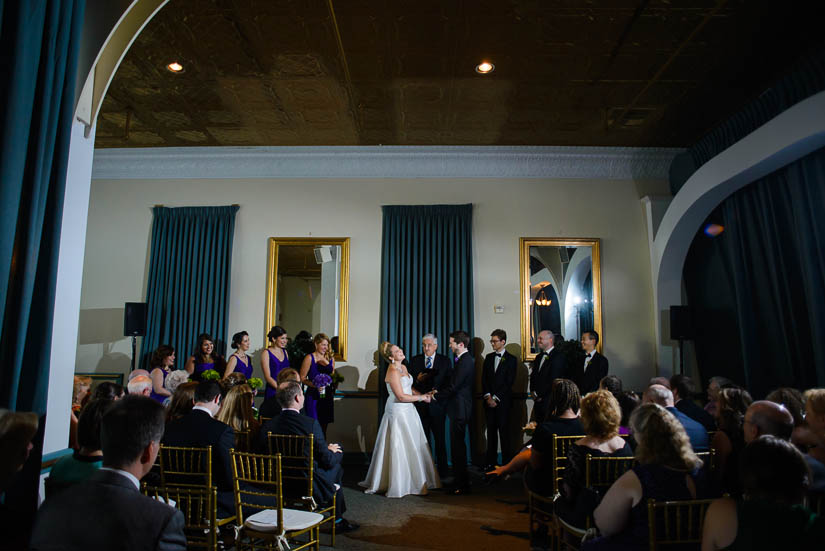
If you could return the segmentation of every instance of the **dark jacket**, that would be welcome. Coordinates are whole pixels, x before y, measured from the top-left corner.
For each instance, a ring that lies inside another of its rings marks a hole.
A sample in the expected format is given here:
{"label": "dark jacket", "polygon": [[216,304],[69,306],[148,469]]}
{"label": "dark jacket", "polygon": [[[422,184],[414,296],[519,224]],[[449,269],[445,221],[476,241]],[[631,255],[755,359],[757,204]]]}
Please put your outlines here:
{"label": "dark jacket", "polygon": [[715,419],[705,410],[690,399],[680,399],[675,405],[674,407],[692,419],[698,422],[708,431],[713,431],[717,430]]}
{"label": "dark jacket", "polygon": [[31,550],[108,550],[157,550],[162,551],[185,550],[184,517],[180,510],[141,494],[130,479],[119,473],[100,469],[86,481],[77,484],[46,500],[38,513],[31,543]]}
{"label": "dark jacket", "polygon": [[578,365],[570,369],[570,377],[578,386],[582,396],[593,391],[598,390],[600,381],[608,374],[609,364],[607,358],[598,352],[594,351],[586,370],[584,368],[584,360]]}
{"label": "dark jacket", "polygon": [[[413,357],[408,367],[408,370],[414,381],[413,386],[417,391],[423,394],[429,392],[434,389],[441,393],[450,382],[453,370],[453,366],[452,362],[448,357],[441,354],[435,354],[433,362],[433,366],[429,369],[425,369],[425,357],[422,353]],[[430,410],[438,410],[443,414],[446,403],[436,400],[429,404]]]}
{"label": "dark jacket", "polygon": [[268,453],[267,433],[304,436],[314,434],[314,466],[313,493],[318,503],[328,503],[336,492],[335,487],[336,481],[340,478],[338,473],[343,454],[330,452],[319,423],[316,419],[297,413],[292,410],[283,410],[278,416],[265,423],[260,432],[257,448],[259,453]]}
{"label": "dark jacket", "polygon": [[496,355],[494,352],[487,355],[484,360],[482,376],[482,395],[489,394],[498,399],[499,403],[506,406],[510,404],[512,395],[512,387],[515,381],[517,370],[517,361],[516,357],[506,351],[503,351],[498,368],[495,370],[495,361]]}
{"label": "dark jacket", "polygon": [[[548,355],[543,352],[537,355],[532,363],[533,369],[530,378],[530,387],[532,392],[535,392],[542,402],[542,407],[546,408],[552,388],[552,384],[555,379],[566,377],[568,369],[566,358],[564,354],[558,347],[554,347]],[[543,356],[547,356],[543,363],[542,360]]]}
{"label": "dark jacket", "polygon": [[710,446],[709,436],[705,428],[699,423],[686,415],[674,407],[665,408],[674,415],[684,427],[692,447],[695,452],[708,450]]}
{"label": "dark jacket", "polygon": [[437,401],[446,402],[447,406],[447,414],[450,418],[458,420],[469,420],[472,412],[472,401],[473,387],[475,380],[475,359],[466,351],[458,360],[453,368],[449,383],[435,396]]}

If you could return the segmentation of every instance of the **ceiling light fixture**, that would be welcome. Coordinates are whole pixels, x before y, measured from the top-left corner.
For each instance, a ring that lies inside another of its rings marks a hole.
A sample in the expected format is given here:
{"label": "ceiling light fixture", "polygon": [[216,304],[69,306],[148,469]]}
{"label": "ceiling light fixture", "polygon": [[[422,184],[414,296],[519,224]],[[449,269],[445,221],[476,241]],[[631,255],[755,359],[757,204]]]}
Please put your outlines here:
{"label": "ceiling light fixture", "polygon": [[184,68],[181,64],[176,61],[175,62],[169,63],[166,67],[170,72],[177,73],[183,72]]}
{"label": "ceiling light fixture", "polygon": [[494,71],[495,67],[493,64],[487,61],[483,61],[475,67],[475,71],[480,74],[488,74]]}

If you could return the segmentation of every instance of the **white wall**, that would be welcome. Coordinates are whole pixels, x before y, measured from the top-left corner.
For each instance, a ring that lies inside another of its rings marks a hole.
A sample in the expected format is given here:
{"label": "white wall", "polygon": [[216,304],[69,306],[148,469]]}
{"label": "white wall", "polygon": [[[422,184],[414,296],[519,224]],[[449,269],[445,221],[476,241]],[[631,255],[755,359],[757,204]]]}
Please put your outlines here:
{"label": "white wall", "polygon": [[[621,376],[629,387],[638,387],[654,373],[653,309],[647,236],[636,184],[632,181],[533,180],[449,180],[419,179],[367,180],[186,180],[93,180],[90,204],[81,310],[81,337],[77,355],[77,371],[104,371],[128,368],[129,340],[118,338],[119,328],[106,325],[106,313],[122,309],[124,302],[141,300],[144,296],[153,205],[167,206],[240,204],[235,231],[229,323],[229,332],[248,330],[255,348],[263,344],[267,237],[351,236],[349,330],[348,385],[356,372],[361,389],[375,367],[373,358],[377,347],[380,293],[381,204],[474,203],[475,332],[486,341],[490,330],[503,327],[517,343],[519,328],[519,237],[601,237],[605,353],[610,360],[611,372]],[[374,401],[352,399],[352,405],[341,405],[331,436],[355,446],[357,430],[366,435],[367,448],[374,436]],[[371,426],[348,426],[341,409],[366,408],[372,413],[357,416]],[[504,314],[494,314],[493,304],[505,306]]]}

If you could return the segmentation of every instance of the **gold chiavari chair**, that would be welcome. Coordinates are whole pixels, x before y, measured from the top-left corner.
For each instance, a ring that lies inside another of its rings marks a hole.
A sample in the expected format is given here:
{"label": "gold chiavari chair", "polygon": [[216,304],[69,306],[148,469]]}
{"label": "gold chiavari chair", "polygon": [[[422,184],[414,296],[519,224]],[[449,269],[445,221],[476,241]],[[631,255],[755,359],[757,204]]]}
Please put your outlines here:
{"label": "gold chiavari chair", "polygon": [[247,429],[247,430],[234,430],[235,438],[235,449],[241,451],[249,452],[252,451],[251,434],[251,430]]}
{"label": "gold chiavari chair", "polygon": [[148,486],[144,484],[142,490],[145,495],[165,502],[182,511],[185,520],[184,531],[187,543],[187,549],[204,549],[208,551],[217,551],[217,542],[216,517],[215,517],[217,494],[215,487],[209,489],[203,488],[164,487]]}
{"label": "gold chiavari chair", "polygon": [[553,435],[553,454],[552,459],[553,477],[553,487],[554,495],[558,495],[559,491],[559,484],[562,479],[562,473],[566,467],[568,454],[571,445],[577,440],[584,438],[584,435],[570,436],[565,436]]}
{"label": "gold chiavari chair", "polygon": [[696,452],[696,454],[703,462],[703,468],[706,468],[708,472],[715,471],[715,455],[716,453],[714,448],[709,448],[709,451],[700,452]]}
{"label": "gold chiavari chair", "polygon": [[[237,534],[236,547],[239,551],[246,550],[285,548],[295,551],[311,547],[318,551],[320,546],[319,541],[319,528],[324,516],[314,512],[283,508],[282,468],[281,456],[236,452],[233,448],[230,452],[232,462],[234,498],[239,528]],[[308,540],[304,542],[297,541],[298,536],[307,535]],[[245,510],[259,510],[251,515],[245,515]]]}
{"label": "gold chiavari chair", "polygon": [[700,500],[660,501],[649,499],[648,504],[649,544],[650,551],[656,551],[662,548],[682,548],[686,545],[694,545],[698,548],[701,543],[704,519],[707,508],[713,500],[709,499]]}
{"label": "gold chiavari chair", "polygon": [[336,499],[334,494],[330,505],[322,509],[313,496],[314,468],[314,434],[305,436],[274,434],[270,432],[267,435],[268,447],[270,455],[280,454],[282,458],[282,478],[285,489],[284,494],[287,502],[295,502],[310,511],[316,512],[326,516],[320,524],[331,523],[331,547],[335,546],[335,523],[337,519],[335,515]]}
{"label": "gold chiavari chair", "polygon": [[[203,447],[180,447],[161,445],[158,457],[161,487],[166,488],[176,487],[209,489],[213,487],[212,478],[212,451],[211,446]],[[236,521],[234,515],[229,517],[217,519],[216,526],[221,527]],[[215,499],[214,506],[217,512],[217,503]]]}

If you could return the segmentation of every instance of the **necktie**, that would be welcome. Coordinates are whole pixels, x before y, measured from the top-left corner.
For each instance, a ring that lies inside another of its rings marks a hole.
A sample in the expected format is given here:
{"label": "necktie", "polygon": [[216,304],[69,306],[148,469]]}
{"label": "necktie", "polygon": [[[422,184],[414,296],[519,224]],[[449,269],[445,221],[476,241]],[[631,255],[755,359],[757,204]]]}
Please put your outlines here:
{"label": "necktie", "polygon": [[431,369],[432,367],[432,358],[428,356],[427,358],[426,356],[425,368],[427,369]]}

